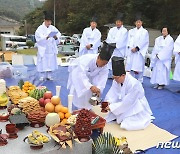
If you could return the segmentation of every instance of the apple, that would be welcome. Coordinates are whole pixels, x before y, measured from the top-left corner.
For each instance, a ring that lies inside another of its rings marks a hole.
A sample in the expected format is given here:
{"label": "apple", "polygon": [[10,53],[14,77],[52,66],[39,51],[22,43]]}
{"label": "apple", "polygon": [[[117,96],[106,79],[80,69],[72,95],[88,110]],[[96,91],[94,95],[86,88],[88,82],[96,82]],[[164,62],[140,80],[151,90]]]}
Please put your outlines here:
{"label": "apple", "polygon": [[52,92],[50,91],[46,91],[44,94],[44,99],[51,99],[52,97]]}
{"label": "apple", "polygon": [[40,98],[39,101],[40,106],[42,107],[46,106],[44,104],[45,99],[44,101],[44,98]]}
{"label": "apple", "polygon": [[47,103],[51,103],[51,99],[45,99],[44,102],[44,107]]}

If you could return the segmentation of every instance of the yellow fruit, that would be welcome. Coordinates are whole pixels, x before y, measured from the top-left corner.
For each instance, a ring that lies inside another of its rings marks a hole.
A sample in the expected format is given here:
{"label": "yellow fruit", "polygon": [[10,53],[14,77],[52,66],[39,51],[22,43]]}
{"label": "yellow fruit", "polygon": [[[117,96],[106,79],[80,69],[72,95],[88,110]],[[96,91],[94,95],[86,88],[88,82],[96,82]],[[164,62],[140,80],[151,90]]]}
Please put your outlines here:
{"label": "yellow fruit", "polygon": [[56,105],[60,104],[60,100],[59,96],[53,96],[51,99],[51,103],[55,105]]}
{"label": "yellow fruit", "polygon": [[24,83],[24,86],[28,87],[29,85],[29,83]]}
{"label": "yellow fruit", "polygon": [[66,107],[62,107],[61,110],[61,112],[66,113],[68,112],[68,108]]}
{"label": "yellow fruit", "polygon": [[66,118],[61,121],[62,124],[66,124],[67,123],[67,119]]}
{"label": "yellow fruit", "polygon": [[29,88],[25,86],[25,87],[23,88],[26,92]]}
{"label": "yellow fruit", "polygon": [[35,89],[33,87],[29,87],[29,90]]}
{"label": "yellow fruit", "polygon": [[65,114],[65,117],[68,119],[71,115],[72,114],[68,112],[68,113]]}
{"label": "yellow fruit", "polygon": [[48,112],[54,112],[55,107],[54,106],[53,104],[49,102],[49,104],[48,102],[45,106],[45,110]]}
{"label": "yellow fruit", "polygon": [[32,83],[27,84],[30,86],[32,86]]}
{"label": "yellow fruit", "polygon": [[55,112],[58,113],[60,112],[62,107],[63,107],[63,106],[59,104],[55,106]]}
{"label": "yellow fruit", "polygon": [[64,113],[60,112],[58,114],[60,118],[60,119],[64,119]]}

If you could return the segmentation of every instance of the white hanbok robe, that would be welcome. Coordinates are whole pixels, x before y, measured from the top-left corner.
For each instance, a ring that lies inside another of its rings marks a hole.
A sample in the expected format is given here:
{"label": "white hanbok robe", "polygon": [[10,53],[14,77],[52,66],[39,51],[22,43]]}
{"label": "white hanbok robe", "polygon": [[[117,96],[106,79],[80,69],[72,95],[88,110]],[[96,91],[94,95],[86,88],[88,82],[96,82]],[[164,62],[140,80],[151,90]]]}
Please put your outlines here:
{"label": "white hanbok robe", "polygon": [[[148,31],[141,26],[138,30],[137,27],[130,30],[129,29],[128,35],[127,48],[126,55],[127,53],[126,67],[126,71],[134,71],[139,72],[139,74],[136,78],[142,82],[144,68],[145,62],[145,55],[148,49],[149,43],[149,35]],[[130,50],[136,47],[139,47],[140,50],[134,53]]]}
{"label": "white hanbok robe", "polygon": [[[38,27],[35,33],[35,39],[36,37],[38,51],[37,56],[37,71],[40,72],[53,71],[57,69],[58,69],[57,58],[58,51],[57,46],[60,42],[60,40],[61,34],[57,28],[52,25],[51,25],[48,27],[45,26],[44,21],[43,24]],[[46,39],[50,32],[58,32],[56,35],[58,39],[56,40],[52,37]]]}
{"label": "white hanbok robe", "polygon": [[103,90],[105,87],[107,81],[108,75],[108,69],[106,65],[103,67],[97,67],[96,62],[98,55],[99,54],[87,54],[78,58],[71,62],[68,69],[69,73],[68,83],[67,88],[70,89],[70,95],[71,93],[74,97],[73,98],[73,105],[77,107],[78,108],[83,108],[90,109],[93,107],[92,106],[89,102],[90,97],[92,97],[92,93],[90,89],[93,85],[99,88],[102,95]]}
{"label": "white hanbok robe", "polygon": [[[123,59],[126,55],[126,49],[127,39],[128,33],[126,28],[124,28],[123,24],[119,29],[116,27],[111,28],[108,33],[108,35],[106,41],[108,43],[116,43],[116,47],[113,52],[112,57],[115,56],[119,57],[123,57]],[[108,64],[108,68],[112,70],[112,61],[110,60]]]}
{"label": "white hanbok robe", "polygon": [[175,57],[175,64],[176,64],[173,76],[174,81],[175,80],[180,81],[180,35],[179,35],[174,44],[174,52],[173,50]]}
{"label": "white hanbok robe", "polygon": [[[153,84],[166,85],[168,85],[169,84],[170,76],[171,63],[173,51],[173,47],[174,43],[173,38],[169,35],[168,34],[164,40],[164,37],[162,36],[160,36],[155,39],[155,45],[152,52],[150,68],[151,66],[153,69],[150,82]],[[158,55],[159,59],[155,56]]]}
{"label": "white hanbok robe", "polygon": [[[79,56],[81,56],[85,54],[97,54],[98,52],[98,48],[101,44],[101,33],[96,27],[93,31],[91,27],[87,27],[89,28],[85,28],[83,31],[83,33],[81,39],[79,51]],[[88,50],[86,47],[88,44],[92,44],[93,46]]]}
{"label": "white hanbok robe", "polygon": [[141,83],[136,79],[133,77],[128,73],[126,73],[125,81],[124,82],[122,86],[114,80],[112,85],[105,98],[105,100],[109,102],[110,111],[106,118],[107,122],[109,122],[116,119],[117,123],[120,124],[120,127],[127,130],[137,130],[144,129],[151,123],[154,118],[152,115],[152,112],[150,108],[147,100],[144,93],[144,90]]}

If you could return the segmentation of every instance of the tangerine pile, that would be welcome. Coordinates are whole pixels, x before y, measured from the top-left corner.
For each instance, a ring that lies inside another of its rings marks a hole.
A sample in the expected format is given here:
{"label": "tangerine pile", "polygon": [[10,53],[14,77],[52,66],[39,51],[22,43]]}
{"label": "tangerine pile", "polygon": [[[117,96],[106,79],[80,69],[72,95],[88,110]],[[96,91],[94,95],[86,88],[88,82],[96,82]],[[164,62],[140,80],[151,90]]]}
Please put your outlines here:
{"label": "tangerine pile", "polygon": [[29,95],[30,91],[35,89],[37,87],[30,82],[29,81],[25,81],[23,86],[22,87],[22,91],[23,91]]}

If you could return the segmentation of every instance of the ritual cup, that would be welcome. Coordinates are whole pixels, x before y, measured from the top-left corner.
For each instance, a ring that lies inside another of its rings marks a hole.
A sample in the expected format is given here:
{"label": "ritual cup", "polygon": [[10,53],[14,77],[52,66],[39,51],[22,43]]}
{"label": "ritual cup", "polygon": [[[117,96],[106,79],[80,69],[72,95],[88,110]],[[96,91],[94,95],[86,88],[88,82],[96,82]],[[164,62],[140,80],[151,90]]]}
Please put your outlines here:
{"label": "ritual cup", "polygon": [[109,112],[106,110],[107,105],[108,107],[108,102],[102,102],[101,105],[101,109],[102,107],[101,112],[107,113],[105,112]]}
{"label": "ritual cup", "polygon": [[16,125],[14,124],[7,124],[6,127],[6,132],[9,134],[13,134],[14,133],[15,134],[17,130],[16,127]]}

